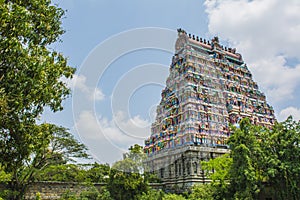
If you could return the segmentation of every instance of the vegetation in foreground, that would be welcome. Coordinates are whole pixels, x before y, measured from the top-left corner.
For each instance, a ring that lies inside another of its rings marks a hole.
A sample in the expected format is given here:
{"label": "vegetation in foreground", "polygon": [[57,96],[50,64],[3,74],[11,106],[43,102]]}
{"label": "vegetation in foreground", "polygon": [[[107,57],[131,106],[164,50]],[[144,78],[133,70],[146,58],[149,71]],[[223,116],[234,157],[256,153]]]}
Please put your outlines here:
{"label": "vegetation in foreground", "polygon": [[[78,195],[66,192],[62,199],[115,199],[119,200],[136,199],[147,200],[192,199],[259,199],[262,192],[281,200],[288,199],[295,200],[300,198],[300,158],[300,122],[295,122],[290,116],[285,122],[275,124],[272,130],[250,124],[249,119],[243,119],[240,124],[240,128],[233,127],[234,134],[229,139],[231,151],[230,153],[208,161],[203,161],[200,164],[212,181],[210,184],[200,185],[193,186],[190,191],[183,194],[167,194],[162,191],[151,190],[148,183],[160,181],[152,174],[146,173],[147,169],[143,165],[143,160],[145,156],[142,146],[136,145],[130,147],[128,153],[125,154],[123,160],[118,161],[111,167],[107,164],[101,164],[83,165],[62,163],[50,165],[39,172],[35,180],[68,181],[83,182],[91,185],[90,189]],[[96,190],[92,185],[99,182],[105,182],[107,185],[100,191]],[[10,175],[2,171],[1,176],[9,182]]]}
{"label": "vegetation in foreground", "polygon": [[272,129],[268,129],[260,126],[252,125],[248,119],[243,119],[240,124],[239,128],[232,127],[233,134],[229,140],[231,151],[230,153],[208,161],[201,162],[202,169],[206,171],[207,175],[213,181],[209,184],[193,186],[189,192],[181,195],[175,194],[167,194],[161,191],[154,191],[149,188],[149,182],[158,181],[154,177],[142,172],[142,160],[144,155],[140,146],[136,145],[130,149],[122,161],[118,161],[112,167],[107,182],[106,199],[109,195],[112,199],[176,199],[203,199],[207,200],[240,199],[259,199],[262,193],[266,194],[277,199],[286,200],[286,199],[295,200],[300,199],[300,122],[294,121],[290,116],[287,120],[281,123],[276,123]]}

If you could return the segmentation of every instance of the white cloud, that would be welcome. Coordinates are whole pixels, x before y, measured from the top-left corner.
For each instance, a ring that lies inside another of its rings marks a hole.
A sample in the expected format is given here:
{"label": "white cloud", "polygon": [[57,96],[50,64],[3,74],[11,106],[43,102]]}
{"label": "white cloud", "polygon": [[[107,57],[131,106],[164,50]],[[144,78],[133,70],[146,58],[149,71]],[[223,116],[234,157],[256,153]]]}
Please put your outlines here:
{"label": "white cloud", "polygon": [[76,122],[76,127],[78,134],[78,135],[93,139],[96,138],[100,139],[104,138],[99,128],[99,126],[96,118],[93,114],[93,113],[88,111],[84,111],[80,113],[79,118]]}
{"label": "white cloud", "polygon": [[289,115],[293,116],[293,119],[297,121],[300,120],[300,108],[290,107],[288,107],[282,110],[281,111],[279,114],[278,119],[279,121],[283,121],[287,119],[287,117],[291,116]]}
{"label": "white cloud", "polygon": [[79,91],[83,93],[89,100],[94,101],[92,100],[99,101],[104,100],[105,96],[101,90],[101,89],[97,87],[93,88],[89,87],[86,83],[86,77],[83,75],[77,75],[75,74],[72,79],[63,79],[64,83],[65,81],[67,85],[69,88],[72,88],[73,92]]}
{"label": "white cloud", "polygon": [[253,72],[255,80],[256,78],[264,91],[265,91],[272,102],[278,102],[284,100],[286,101],[295,98],[294,94],[295,90],[300,84],[300,64],[293,68],[289,68],[286,64],[285,58],[282,56],[275,56],[270,58],[262,59],[253,62],[251,69]]}
{"label": "white cloud", "polygon": [[95,94],[90,96],[93,98],[91,99],[96,98],[94,99],[100,101],[104,99],[105,95],[103,93],[99,88],[95,88],[94,93]]}
{"label": "white cloud", "polygon": [[79,135],[83,143],[85,143],[91,151],[94,156],[103,162],[107,162],[111,163],[121,158],[122,153],[126,151],[130,146],[134,144],[138,144],[142,145],[146,137],[150,135],[149,122],[143,119],[139,116],[135,116],[132,118],[126,118],[124,112],[118,111],[111,121],[106,118],[95,116],[93,112],[89,111],[82,111],[79,116],[78,120],[76,122],[76,128]]}
{"label": "white cloud", "polygon": [[289,66],[286,61],[290,58],[295,58],[300,60],[299,48],[300,44],[300,11],[300,1],[296,0],[287,1],[277,0],[255,0],[251,1],[243,0],[228,0],[224,1],[218,0],[206,0],[205,4],[208,17],[208,24],[209,32],[213,35],[219,35],[221,39],[227,40],[241,52],[251,71],[261,87],[266,92],[269,99],[273,103],[294,98],[295,89],[300,85],[300,64],[293,66]]}

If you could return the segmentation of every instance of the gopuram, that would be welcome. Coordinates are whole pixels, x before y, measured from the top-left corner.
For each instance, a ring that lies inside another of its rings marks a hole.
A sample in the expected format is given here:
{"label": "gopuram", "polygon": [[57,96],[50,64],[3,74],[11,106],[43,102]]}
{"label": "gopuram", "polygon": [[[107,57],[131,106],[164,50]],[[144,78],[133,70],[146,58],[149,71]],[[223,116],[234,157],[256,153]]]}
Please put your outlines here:
{"label": "gopuram", "polygon": [[266,127],[270,127],[275,123],[274,111],[272,107],[267,104],[265,95],[259,91],[257,83],[253,81],[252,75],[243,60],[241,54],[237,53],[236,49],[220,46],[218,37],[214,37],[211,41],[203,39],[187,33],[182,29],[178,29],[178,37],[175,46],[175,54],[172,59],[169,76],[166,82],[166,86],[161,94],[161,99],[160,103],[157,107],[157,113],[155,121],[151,127],[151,134],[149,138],[145,140],[145,145],[144,150],[148,156],[146,162],[150,172],[156,173],[167,190],[172,190],[176,188],[181,191],[191,186],[196,183],[205,183],[208,181],[203,171],[201,170],[200,161],[208,160],[229,152],[229,148],[227,144],[227,140],[230,135],[229,126],[230,124],[238,126],[238,122],[243,118],[248,117],[253,124],[261,125]]}

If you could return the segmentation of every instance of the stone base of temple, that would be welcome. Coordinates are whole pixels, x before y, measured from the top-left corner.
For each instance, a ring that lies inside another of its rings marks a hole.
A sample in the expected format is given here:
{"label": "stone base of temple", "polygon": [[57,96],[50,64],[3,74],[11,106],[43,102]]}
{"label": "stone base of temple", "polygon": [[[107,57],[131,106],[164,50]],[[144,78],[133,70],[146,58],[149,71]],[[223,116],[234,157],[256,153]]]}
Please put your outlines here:
{"label": "stone base of temple", "polygon": [[203,184],[208,183],[211,181],[205,176],[205,172],[201,169],[201,161],[207,161],[210,159],[215,158],[226,153],[229,153],[229,149],[225,147],[227,146],[222,147],[200,146],[191,145],[187,146],[177,147],[173,149],[168,149],[163,151],[156,154],[149,155],[146,161],[147,170],[151,172],[156,174],[162,182],[163,187],[165,191],[170,192],[176,192],[180,193],[186,191],[195,184]]}

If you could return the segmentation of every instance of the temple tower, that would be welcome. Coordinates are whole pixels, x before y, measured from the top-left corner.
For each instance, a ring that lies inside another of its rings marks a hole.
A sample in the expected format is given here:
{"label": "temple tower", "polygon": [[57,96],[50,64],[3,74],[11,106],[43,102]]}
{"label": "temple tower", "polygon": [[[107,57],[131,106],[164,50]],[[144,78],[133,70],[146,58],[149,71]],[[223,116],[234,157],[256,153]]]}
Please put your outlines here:
{"label": "temple tower", "polygon": [[249,118],[253,124],[258,124],[263,126],[270,127],[274,124],[275,120],[273,108],[267,104],[265,95],[259,91],[257,83],[253,81],[252,76],[242,58],[241,54],[237,53],[236,49],[220,46],[218,37],[214,37],[211,41],[203,39],[187,33],[182,29],[178,29],[178,37],[175,46],[175,54],[172,59],[169,76],[166,82],[166,86],[161,94],[161,100],[156,110],[157,114],[156,118],[151,127],[151,136],[146,140],[144,149],[148,156],[146,163],[151,171],[158,175],[167,189],[177,188],[180,190],[184,189],[196,183],[204,183],[208,181],[201,170],[200,161],[207,160],[221,155],[228,152],[227,140],[230,135],[229,128],[229,124],[238,125],[239,120],[245,117]]}

